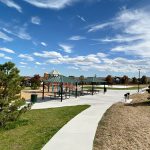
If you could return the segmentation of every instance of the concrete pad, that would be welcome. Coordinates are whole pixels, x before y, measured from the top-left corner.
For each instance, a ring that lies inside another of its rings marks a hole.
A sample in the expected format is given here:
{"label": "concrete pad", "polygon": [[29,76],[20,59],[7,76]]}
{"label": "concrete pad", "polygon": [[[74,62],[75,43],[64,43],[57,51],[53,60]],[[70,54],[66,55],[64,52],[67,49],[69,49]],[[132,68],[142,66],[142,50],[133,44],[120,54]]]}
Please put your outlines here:
{"label": "concrete pad", "polygon": [[95,135],[96,130],[99,122],[106,110],[113,104],[120,101],[124,102],[124,94],[128,92],[132,93],[130,94],[137,92],[135,91],[123,90],[119,90],[117,91],[109,90],[106,94],[100,93],[96,95],[90,96],[92,95],[86,96],[82,96],[76,99],[74,98],[69,99],[62,101],[64,102],[56,101],[48,101],[41,103],[37,103],[33,105],[32,109],[41,109],[67,106],[71,106],[87,104],[91,105],[91,107],[82,112],[76,116],[71,120],[54,135],[50,140],[42,149],[43,150],[92,150],[93,146],[93,142]]}

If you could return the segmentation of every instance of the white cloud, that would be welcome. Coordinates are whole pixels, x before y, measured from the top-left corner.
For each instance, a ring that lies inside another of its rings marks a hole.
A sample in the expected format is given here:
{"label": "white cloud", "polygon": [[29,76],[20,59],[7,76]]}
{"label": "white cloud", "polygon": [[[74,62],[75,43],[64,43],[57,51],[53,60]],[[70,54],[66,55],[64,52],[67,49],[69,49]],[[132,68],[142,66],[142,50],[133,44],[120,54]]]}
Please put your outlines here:
{"label": "white cloud", "polygon": [[[116,19],[120,24],[117,28],[122,29],[123,33],[128,35],[128,38],[127,38],[123,36],[121,38],[123,43],[124,42],[131,42],[129,43],[118,45],[116,47],[112,48],[112,51],[120,52],[124,52],[127,54],[144,57],[149,57],[150,59],[150,25],[149,27],[150,22],[149,20],[150,16],[150,12],[145,10],[124,10],[124,11],[120,13]],[[139,41],[134,41],[135,39]],[[119,41],[119,38],[118,39]]]}
{"label": "white cloud", "polygon": [[9,53],[13,53],[11,54],[15,53],[14,50],[13,50],[3,47],[4,48],[0,48],[0,51],[3,51]]}
{"label": "white cloud", "polygon": [[41,46],[42,45],[46,47],[47,47],[47,44],[45,42],[41,42]]}
{"label": "white cloud", "polygon": [[71,5],[75,2],[80,0],[23,0],[29,3],[34,6],[41,8],[57,9],[61,9]]}
{"label": "white cloud", "polygon": [[12,58],[7,56],[5,56],[4,59],[11,60],[12,60]]}
{"label": "white cloud", "polygon": [[[130,73],[137,72],[138,67],[139,68],[142,68],[143,73],[148,71],[148,66],[150,66],[150,58],[144,58],[139,60],[138,58],[136,59],[129,59],[120,57],[114,58],[108,58],[109,56],[109,54],[101,53],[91,54],[83,56],[74,56],[74,57],[63,55],[59,53],[54,51],[48,52],[49,51],[45,51],[41,53],[34,53],[34,55],[40,57],[45,58],[44,61],[45,65],[46,64],[48,63],[58,65],[56,64],[61,64],[70,65],[68,66],[70,69],[77,69],[81,70],[86,71],[93,69],[99,71],[104,71],[119,72]],[[70,67],[71,65],[71,68]],[[150,70],[150,67],[149,68]]]}
{"label": "white cloud", "polygon": [[27,54],[21,54],[17,57],[19,57],[28,61],[34,61],[34,59],[31,55]]}
{"label": "white cloud", "polygon": [[10,30],[6,28],[3,28],[3,32],[4,31],[9,34],[13,35],[21,39],[28,40],[32,39],[30,38],[32,37],[28,34],[30,33],[27,33],[26,29],[27,31],[26,25],[21,26],[23,27],[17,26],[10,27],[13,29]]}
{"label": "white cloud", "polygon": [[97,56],[101,58],[104,58],[108,56],[108,54],[102,53],[97,53]]}
{"label": "white cloud", "polygon": [[0,31],[0,39],[2,39],[9,42],[13,41],[13,39],[12,38],[8,36],[4,33]]}
{"label": "white cloud", "polygon": [[131,36],[121,35],[117,35],[113,38],[109,38],[101,39],[94,39],[95,41],[106,42],[114,42],[119,43],[128,42],[132,42],[140,40],[142,40],[143,36],[142,38],[142,35],[138,35],[136,36],[137,35],[133,36],[129,35]]}
{"label": "white cloud", "polygon": [[26,65],[28,64],[24,62],[20,62],[20,64],[25,65]]}
{"label": "white cloud", "polygon": [[0,57],[4,57],[5,55],[6,54],[0,53]]}
{"label": "white cloud", "polygon": [[12,60],[12,58],[5,55],[6,54],[0,53],[0,57],[5,59]]}
{"label": "white cloud", "polygon": [[79,70],[79,68],[74,66],[68,66],[69,69]]}
{"label": "white cloud", "polygon": [[72,51],[73,46],[66,44],[59,44],[59,45],[63,50],[63,51],[67,53],[71,53]]}
{"label": "white cloud", "polygon": [[37,62],[34,63],[37,65],[41,65],[43,63]]}
{"label": "white cloud", "polygon": [[59,53],[54,51],[44,51],[41,53],[38,52],[32,53],[36,56],[46,58],[56,58],[61,57],[63,56]]}
{"label": "white cloud", "polygon": [[70,40],[75,41],[86,39],[86,37],[81,36],[77,35],[76,36],[72,36],[68,39]]}
{"label": "white cloud", "polygon": [[0,2],[4,3],[6,5],[11,8],[15,8],[17,11],[21,13],[22,12],[22,8],[16,3],[12,0],[0,0]]}
{"label": "white cloud", "polygon": [[81,21],[86,22],[85,18],[79,15],[76,16],[81,20]]}
{"label": "white cloud", "polygon": [[98,24],[89,26],[89,28],[88,32],[95,32],[104,28],[112,26],[114,23],[115,22],[106,22],[108,23]]}
{"label": "white cloud", "polygon": [[40,25],[41,23],[41,19],[37,16],[33,16],[32,18],[31,16],[31,21],[33,24]]}
{"label": "white cloud", "polygon": [[89,32],[97,31],[103,29],[107,27],[111,27],[112,31],[111,32],[115,34],[115,33],[117,34],[112,37],[108,37],[101,39],[93,39],[99,42],[110,42],[115,43],[115,46],[110,49],[112,50],[110,51],[119,53],[122,52],[128,55],[135,57],[145,57],[150,58],[150,19],[149,21],[150,15],[150,11],[145,9],[138,9],[132,10],[134,9],[127,10],[129,9],[124,9],[124,10],[118,13],[115,18],[114,18],[110,21],[102,24],[94,25],[96,26],[91,26],[88,31]]}

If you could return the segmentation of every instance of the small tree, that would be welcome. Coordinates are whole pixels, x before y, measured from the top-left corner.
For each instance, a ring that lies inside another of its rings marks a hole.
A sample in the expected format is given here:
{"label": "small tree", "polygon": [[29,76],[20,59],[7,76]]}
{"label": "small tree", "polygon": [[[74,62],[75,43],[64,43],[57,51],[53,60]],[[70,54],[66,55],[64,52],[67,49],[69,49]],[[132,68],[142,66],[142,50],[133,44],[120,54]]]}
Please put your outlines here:
{"label": "small tree", "polygon": [[147,78],[144,74],[141,79],[141,83],[143,84],[147,84]]}
{"label": "small tree", "polygon": [[122,78],[122,83],[124,84],[128,84],[129,80],[128,76],[124,75]]}
{"label": "small tree", "polygon": [[132,83],[135,84],[137,84],[138,80],[136,77],[133,77],[132,79]]}
{"label": "small tree", "polygon": [[113,79],[111,75],[109,75],[105,78],[105,82],[106,80],[108,84],[111,85],[113,84]]}
{"label": "small tree", "polygon": [[7,63],[0,65],[0,126],[4,126],[7,122],[16,120],[26,109],[27,108],[19,109],[19,107],[25,102],[20,97],[21,86],[20,85],[21,81],[21,77],[19,75],[19,70],[16,68],[14,63],[8,62]]}
{"label": "small tree", "polygon": [[40,87],[41,81],[41,77],[38,75],[33,75],[35,76],[31,78],[31,87],[32,89],[36,89]]}
{"label": "small tree", "polygon": [[82,74],[79,78],[79,81],[82,82],[84,81],[84,76]]}

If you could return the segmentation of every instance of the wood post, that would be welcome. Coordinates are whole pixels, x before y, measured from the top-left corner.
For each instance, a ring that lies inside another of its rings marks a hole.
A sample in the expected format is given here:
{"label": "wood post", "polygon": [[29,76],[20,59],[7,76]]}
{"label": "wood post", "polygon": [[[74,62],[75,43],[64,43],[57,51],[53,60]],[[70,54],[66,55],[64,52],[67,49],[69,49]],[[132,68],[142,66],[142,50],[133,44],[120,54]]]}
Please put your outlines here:
{"label": "wood post", "polygon": [[77,98],[78,90],[77,89],[78,83],[76,81],[76,87],[75,98]]}
{"label": "wood post", "polygon": [[48,83],[48,93],[50,89],[50,83]]}
{"label": "wood post", "polygon": [[44,99],[44,81],[43,83],[43,90],[42,95],[42,99]]}
{"label": "wood post", "polygon": [[61,92],[60,90],[61,98],[61,103],[63,99],[63,84],[62,82],[60,86],[61,88]]}
{"label": "wood post", "polygon": [[83,94],[83,81],[82,83],[82,96]]}
{"label": "wood post", "polygon": [[92,96],[94,93],[94,83],[92,81]]}

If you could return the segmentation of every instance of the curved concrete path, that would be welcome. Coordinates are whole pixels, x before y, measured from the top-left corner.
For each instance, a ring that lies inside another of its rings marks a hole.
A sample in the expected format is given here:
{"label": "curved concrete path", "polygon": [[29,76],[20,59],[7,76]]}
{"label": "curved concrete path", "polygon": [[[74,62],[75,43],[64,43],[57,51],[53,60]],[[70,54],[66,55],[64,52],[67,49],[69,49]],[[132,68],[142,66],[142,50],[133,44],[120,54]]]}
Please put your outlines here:
{"label": "curved concrete path", "polygon": [[44,150],[92,150],[94,137],[95,137],[95,133],[99,122],[106,110],[113,104],[119,101],[124,101],[124,94],[128,92],[133,93],[136,91],[129,91],[121,90],[115,91],[109,90],[104,96],[103,92],[93,96],[85,96],[75,99],[76,98],[65,100],[61,103],[57,101],[48,101],[41,103],[37,103],[33,105],[32,109],[40,109],[54,107],[70,106],[77,105],[89,104],[92,106],[79,114],[70,121],[55,134],[50,141],[41,149]]}

